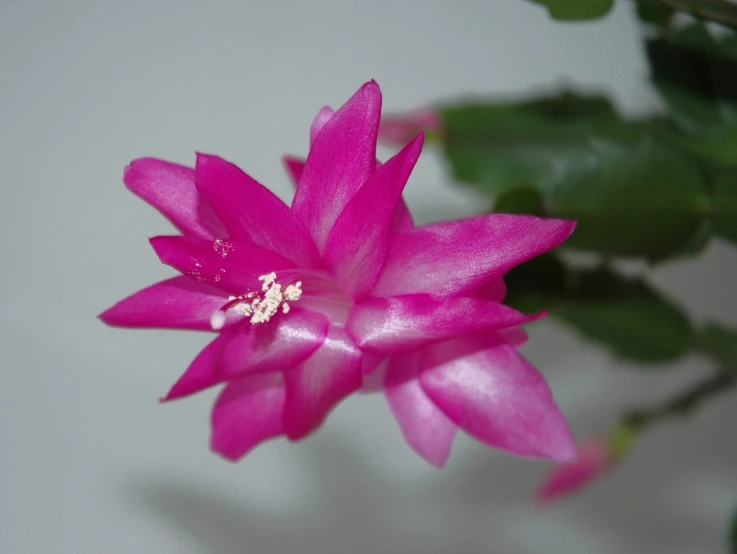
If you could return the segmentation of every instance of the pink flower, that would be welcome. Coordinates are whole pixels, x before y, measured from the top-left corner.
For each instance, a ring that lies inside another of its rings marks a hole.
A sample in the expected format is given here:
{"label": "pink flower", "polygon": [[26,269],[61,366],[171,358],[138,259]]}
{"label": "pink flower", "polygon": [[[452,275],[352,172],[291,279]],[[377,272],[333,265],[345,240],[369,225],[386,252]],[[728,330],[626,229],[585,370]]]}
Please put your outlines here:
{"label": "pink flower", "polygon": [[408,113],[400,114],[387,115],[382,118],[379,129],[379,137],[380,141],[393,145],[402,146],[412,139],[418,132],[423,132],[429,135],[438,136],[442,134],[443,130],[443,121],[434,109],[427,107],[423,107]]}
{"label": "pink flower", "polygon": [[579,450],[579,456],[576,462],[558,466],[550,473],[537,493],[537,500],[544,502],[551,502],[585,487],[602,476],[608,473],[618,458],[609,441],[602,437],[595,437],[584,443]]}
{"label": "pink flower", "polygon": [[370,81],[336,112],[326,107],[318,114],[311,131],[311,149],[305,162],[290,157],[285,161],[298,186],[291,208],[234,165],[214,156],[199,154],[194,169],[150,158],[132,161],[123,178],[129,189],[163,213],[183,234],[179,236],[155,237],[150,241],[160,260],[182,273],[125,298],[100,316],[106,323],[118,326],[216,331],[217,337],[200,353],[164,398],[170,401],[225,382],[212,413],[212,449],[234,461],[262,442],[281,435],[296,441],[316,430],[339,401],[360,389],[385,382],[388,399],[410,444],[429,461],[441,466],[447,457],[458,427],[491,445],[520,455],[568,460],[576,453],[569,431],[542,376],[516,353],[525,336],[518,326],[533,319],[502,304],[504,285],[500,277],[512,267],[560,244],[573,231],[573,222],[498,214],[416,227],[400,195],[421,152],[422,136],[418,136],[382,166],[374,160],[382,97],[377,84]]}

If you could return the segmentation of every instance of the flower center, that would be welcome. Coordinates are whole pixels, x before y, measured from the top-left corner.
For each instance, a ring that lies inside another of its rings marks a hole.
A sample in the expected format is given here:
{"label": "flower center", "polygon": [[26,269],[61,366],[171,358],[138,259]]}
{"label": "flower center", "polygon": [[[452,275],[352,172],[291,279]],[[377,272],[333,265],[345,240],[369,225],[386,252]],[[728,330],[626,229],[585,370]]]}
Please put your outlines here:
{"label": "flower center", "polygon": [[299,300],[302,294],[301,281],[288,285],[282,291],[282,285],[276,282],[276,273],[272,272],[258,277],[262,284],[261,293],[250,292],[239,296],[230,296],[228,302],[220,308],[212,315],[210,323],[214,331],[222,329],[226,321],[226,313],[228,309],[236,307],[241,310],[245,317],[250,317],[250,323],[254,325],[267,322],[281,309],[284,314],[290,311],[290,302],[295,302]]}

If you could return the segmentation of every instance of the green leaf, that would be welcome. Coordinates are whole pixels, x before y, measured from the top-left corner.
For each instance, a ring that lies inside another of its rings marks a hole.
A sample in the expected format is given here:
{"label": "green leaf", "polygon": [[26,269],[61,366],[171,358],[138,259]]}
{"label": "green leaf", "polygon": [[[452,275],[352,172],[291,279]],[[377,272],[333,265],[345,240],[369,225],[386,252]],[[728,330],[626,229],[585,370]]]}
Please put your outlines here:
{"label": "green leaf", "polygon": [[737,372],[737,331],[715,323],[707,323],[696,338],[696,346],[700,350],[716,359],[722,366],[726,370]]}
{"label": "green leaf", "polygon": [[709,20],[729,26],[733,27],[737,27],[737,5],[727,0],[660,0],[663,4],[676,10],[686,12],[700,19]]}
{"label": "green leaf", "polygon": [[650,1],[644,0],[637,1],[637,14],[640,20],[646,23],[663,25],[672,17],[674,11],[672,8],[664,5],[657,0]]}
{"label": "green leaf", "polygon": [[714,205],[714,217],[718,233],[723,237],[737,244],[737,170],[733,171],[721,172],[715,175],[712,181],[713,185]]}
{"label": "green leaf", "polygon": [[694,24],[683,29],[667,39],[661,38],[648,41],[647,52],[651,70],[651,77],[672,114],[677,125],[687,135],[675,138],[681,145],[711,164],[737,167],[737,78],[737,36],[715,39],[704,24]]}
{"label": "green leaf", "polygon": [[508,191],[507,193],[498,196],[494,205],[493,211],[499,213],[525,214],[532,215],[543,215],[545,211],[544,208],[544,200],[541,193],[537,190],[533,188],[525,189],[521,188]]}
{"label": "green leaf", "polygon": [[737,508],[732,518],[730,534],[730,546],[732,554],[737,554]]}
{"label": "green leaf", "polygon": [[659,259],[682,250],[695,234],[710,211],[711,203],[705,176],[699,167],[687,157],[646,135],[633,141],[596,140],[592,142],[588,155],[575,163],[560,163],[556,171],[541,183],[541,189],[546,200],[547,213],[554,217],[578,220],[578,227],[567,243],[568,247],[611,255],[630,256],[644,256],[654,259]]}
{"label": "green leaf", "polygon": [[598,131],[620,124],[619,116],[606,98],[598,96],[579,96],[567,91],[557,96],[518,103],[478,103],[447,107],[440,110],[444,129],[444,149],[454,177],[460,181],[473,184],[492,195],[517,187],[534,185],[550,172],[558,160],[578,157],[586,148],[588,137]]}
{"label": "green leaf", "polygon": [[688,319],[680,309],[656,293],[641,281],[627,281],[605,269],[594,272],[581,274],[579,287],[576,296],[552,307],[552,314],[573,326],[585,337],[605,345],[617,356],[641,362],[666,362],[681,356],[689,349],[692,331]]}
{"label": "green leaf", "polygon": [[601,17],[610,11],[614,3],[614,0],[529,0],[531,1],[546,6],[553,18],[561,20],[582,20],[593,19]]}
{"label": "green leaf", "polygon": [[505,278],[508,288],[507,303],[527,313],[548,309],[552,316],[575,328],[581,335],[608,348],[612,353],[621,358],[642,363],[660,363],[670,361],[682,355],[691,347],[692,331],[689,320],[679,308],[640,280],[628,280],[607,269],[599,269],[592,271],[574,272],[568,269],[558,259],[548,255],[535,259],[511,271]]}

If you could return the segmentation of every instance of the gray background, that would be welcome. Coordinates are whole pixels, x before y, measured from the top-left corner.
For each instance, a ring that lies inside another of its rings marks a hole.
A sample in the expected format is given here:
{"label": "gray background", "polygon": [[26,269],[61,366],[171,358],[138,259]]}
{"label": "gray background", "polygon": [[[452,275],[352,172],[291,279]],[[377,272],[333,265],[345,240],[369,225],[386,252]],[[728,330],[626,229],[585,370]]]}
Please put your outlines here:
{"label": "gray background", "polygon": [[[124,189],[120,176],[127,161],[146,154],[192,164],[194,150],[223,154],[287,199],[291,190],[279,159],[283,153],[305,154],[310,120],[322,104],[340,105],[367,79],[376,78],[384,90],[386,110],[393,111],[469,93],[515,94],[577,82],[590,90],[610,90],[626,112],[638,112],[657,103],[645,83],[646,71],[629,2],[598,23],[564,25],[550,21],[545,11],[521,0],[324,2],[0,0],[0,126],[2,262],[0,429],[0,551],[4,553],[395,553],[666,554],[723,552],[728,512],[737,500],[734,394],[720,398],[689,420],[669,422],[650,432],[618,471],[583,494],[544,510],[529,501],[548,465],[515,459],[461,437],[447,468],[440,472],[426,465],[405,445],[381,396],[355,397],[339,407],[323,430],[303,443],[271,442],[234,466],[207,452],[208,414],[214,391],[162,407],[156,402],[209,337],[193,333],[130,331],[105,328],[94,316],[123,296],[171,273],[148,248],[146,237],[171,231],[166,221]],[[608,427],[626,406],[661,398],[706,373],[706,361],[692,357],[669,373],[643,372],[616,362],[554,323],[536,325],[527,354],[545,373],[578,438]],[[733,287],[737,277],[737,256],[732,248],[716,242],[702,259],[656,269],[653,279],[682,300],[694,314],[736,324]],[[409,204],[422,222],[471,215],[484,209],[477,199],[451,185],[435,152],[428,148],[406,191]]]}

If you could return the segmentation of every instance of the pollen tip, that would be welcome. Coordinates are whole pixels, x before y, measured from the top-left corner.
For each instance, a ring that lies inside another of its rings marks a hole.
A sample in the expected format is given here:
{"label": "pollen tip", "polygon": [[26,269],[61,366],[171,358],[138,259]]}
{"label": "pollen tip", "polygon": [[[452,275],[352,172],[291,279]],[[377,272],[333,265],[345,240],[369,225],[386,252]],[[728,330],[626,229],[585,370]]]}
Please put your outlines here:
{"label": "pollen tip", "polygon": [[222,310],[218,310],[213,313],[210,320],[210,324],[213,330],[220,330],[223,328],[226,321],[226,315]]}

